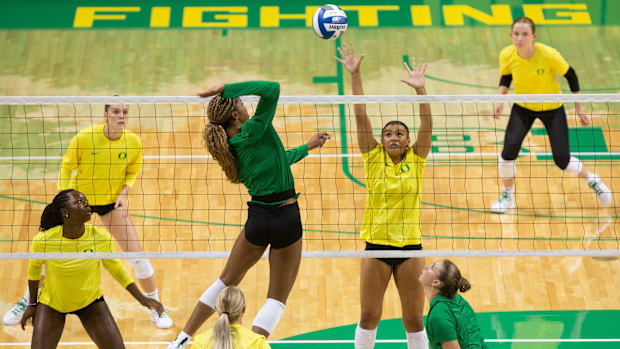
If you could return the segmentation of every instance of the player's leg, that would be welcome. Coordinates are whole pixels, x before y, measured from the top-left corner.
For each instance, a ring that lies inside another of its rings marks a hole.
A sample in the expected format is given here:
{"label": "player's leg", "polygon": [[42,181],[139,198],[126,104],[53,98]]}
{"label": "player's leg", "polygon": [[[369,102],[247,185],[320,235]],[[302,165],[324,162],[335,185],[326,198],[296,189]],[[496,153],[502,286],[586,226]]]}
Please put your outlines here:
{"label": "player's leg", "polygon": [[378,325],[381,319],[384,295],[392,275],[392,266],[378,259],[370,258],[363,258],[361,262],[360,289],[360,296],[361,316],[355,332],[355,349],[370,349],[374,347]]}
{"label": "player's leg", "polygon": [[516,159],[518,155],[523,141],[530,129],[535,119],[530,111],[514,103],[505,133],[503,149],[498,162],[498,170],[499,174],[502,179],[503,189],[502,194],[499,199],[491,205],[491,211],[498,213],[503,213],[507,210],[515,207],[514,191],[515,186],[514,178],[516,174]]}
{"label": "player's leg", "polygon": [[428,339],[424,328],[423,317],[424,299],[425,301],[423,285],[417,280],[424,267],[425,263],[425,258],[411,258],[396,266],[394,272],[394,279],[400,296],[404,326],[407,333],[408,349],[428,348]]}
{"label": "player's leg", "polygon": [[[122,209],[114,209],[100,216],[102,223],[119,244],[121,248],[124,252],[143,252],[142,247],[136,230],[132,220],[128,214],[126,217]],[[154,270],[149,260],[144,258],[129,259],[129,261],[142,288],[147,297],[160,301],[154,274]],[[165,312],[160,315],[153,309],[151,312],[151,320],[159,328],[165,329],[172,327],[173,321]]]}
{"label": "player's leg", "polygon": [[257,314],[252,325],[252,330],[267,337],[272,333],[284,312],[284,308],[297,276],[301,260],[303,227],[301,221],[298,203],[296,202],[275,208],[256,207],[256,211],[263,219],[268,233],[266,242],[271,245],[269,256],[270,273],[269,286],[266,301]]}
{"label": "player's leg", "polygon": [[44,304],[38,303],[36,313],[33,322],[33,331],[31,343],[31,348],[36,349],[52,349],[57,347],[58,342],[59,342],[64,328],[66,315],[55,310]]}
{"label": "player's leg", "polygon": [[267,247],[252,244],[245,238],[245,229],[243,229],[237,238],[228,259],[225,267],[220,276],[201,296],[189,319],[185,325],[183,330],[177,337],[168,347],[170,349],[184,348],[190,337],[194,335],[200,327],[215,311],[215,302],[219,293],[227,286],[235,286],[239,284],[247,272],[261,257]]}
{"label": "player's leg", "polygon": [[269,253],[270,275],[269,285],[266,303],[262,307],[257,314],[252,325],[252,330],[267,337],[272,333],[284,312],[284,308],[296,279],[300,265],[302,248],[302,238],[287,247],[277,249],[272,246]]}
{"label": "player's leg", "polygon": [[[612,200],[612,195],[610,190],[603,182],[598,175],[588,170],[578,158],[571,156],[570,149],[567,120],[564,107],[545,113],[548,114],[542,120],[548,133],[552,150],[554,161],[557,166],[569,175],[576,176],[584,179],[588,185],[596,194],[599,202],[604,205],[609,205]],[[577,145],[577,150],[579,153],[579,145]]]}
{"label": "player's leg", "polygon": [[98,348],[108,348],[110,349],[125,348],[121,333],[105,301],[101,298],[85,308],[80,310],[75,313],[80,319],[86,331]]}

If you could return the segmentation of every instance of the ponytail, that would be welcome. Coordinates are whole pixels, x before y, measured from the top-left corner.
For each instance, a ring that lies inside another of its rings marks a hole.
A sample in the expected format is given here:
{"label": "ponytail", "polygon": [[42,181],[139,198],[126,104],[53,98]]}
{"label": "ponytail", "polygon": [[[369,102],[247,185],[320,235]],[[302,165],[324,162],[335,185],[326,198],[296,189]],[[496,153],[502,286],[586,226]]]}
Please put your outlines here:
{"label": "ponytail", "polygon": [[63,224],[63,219],[61,209],[65,207],[70,198],[69,193],[76,191],[72,189],[68,189],[60,192],[55,196],[52,202],[45,207],[41,217],[39,230],[44,231]]}
{"label": "ponytail", "polygon": [[207,110],[207,116],[209,120],[203,131],[203,137],[208,151],[219,164],[230,182],[235,183],[239,183],[238,178],[238,172],[237,159],[233,154],[228,142],[228,137],[225,128],[226,124],[230,121],[233,112],[238,98],[224,99],[220,95],[216,95],[209,103]]}
{"label": "ponytail", "polygon": [[442,266],[439,273],[438,278],[442,283],[441,287],[439,287],[439,294],[444,297],[452,299],[458,291],[462,292],[462,293],[467,291],[472,287],[468,280],[462,277],[460,272],[458,268],[454,263],[449,260],[443,260]]}
{"label": "ponytail", "polygon": [[243,313],[245,306],[245,299],[243,294],[239,288],[234,286],[230,286],[223,289],[218,296],[216,302],[215,310],[220,314],[213,330],[213,349],[233,349],[234,345],[233,334],[230,327],[230,323],[239,319]]}

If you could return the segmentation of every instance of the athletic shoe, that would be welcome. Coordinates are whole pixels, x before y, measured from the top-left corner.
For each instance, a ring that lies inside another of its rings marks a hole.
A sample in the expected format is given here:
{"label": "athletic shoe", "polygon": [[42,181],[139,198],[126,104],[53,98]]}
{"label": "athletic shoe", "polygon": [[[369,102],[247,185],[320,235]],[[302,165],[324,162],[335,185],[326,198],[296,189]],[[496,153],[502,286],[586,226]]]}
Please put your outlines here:
{"label": "athletic shoe", "polygon": [[491,211],[494,213],[504,213],[507,209],[511,209],[515,208],[515,201],[513,195],[508,194],[507,192],[503,192],[500,198],[491,205]]}
{"label": "athletic shoe", "polygon": [[163,329],[167,329],[172,327],[173,323],[172,319],[165,313],[167,312],[162,312],[161,316],[158,315],[157,311],[153,309],[152,311],[151,309],[151,322],[155,323],[158,328]]}
{"label": "athletic shoe", "polygon": [[9,311],[4,314],[3,319],[3,325],[14,325],[18,324],[21,320],[24,313],[28,306],[28,300],[24,297],[22,297]]}
{"label": "athletic shoe", "polygon": [[599,203],[603,205],[609,205],[612,201],[612,196],[611,192],[608,187],[604,184],[598,175],[594,174],[594,178],[588,184],[592,190],[596,193]]}
{"label": "athletic shoe", "polygon": [[173,342],[169,343],[169,344],[167,347],[167,349],[184,349],[188,342],[189,342],[189,338],[184,338],[183,340],[179,340],[179,338],[178,338]]}

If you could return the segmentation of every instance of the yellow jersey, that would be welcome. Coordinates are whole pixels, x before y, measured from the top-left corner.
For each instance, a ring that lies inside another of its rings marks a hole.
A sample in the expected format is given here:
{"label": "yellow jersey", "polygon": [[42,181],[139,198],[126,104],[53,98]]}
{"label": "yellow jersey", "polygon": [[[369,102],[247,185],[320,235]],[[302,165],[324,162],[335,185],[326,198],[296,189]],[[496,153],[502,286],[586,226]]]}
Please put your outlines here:
{"label": "yellow jersey", "polygon": [[[535,54],[529,59],[524,59],[519,56],[515,46],[511,45],[503,49],[499,54],[500,74],[505,75],[512,74],[514,85],[515,94],[561,94],[561,89],[557,80],[556,73],[563,76],[568,72],[569,66],[568,64],[557,50],[549,46],[539,43],[535,43]],[[559,108],[563,103],[516,103],[519,105],[533,111],[545,111]]]}
{"label": "yellow jersey", "polygon": [[[65,155],[63,156],[58,185],[59,191],[71,188],[83,193],[91,205],[105,205],[114,203],[125,185],[132,187],[142,166],[142,158],[143,148],[139,136],[128,130],[124,130],[120,140],[110,140],[104,134],[104,123],[81,130],[71,141]],[[73,177],[73,172],[77,169],[77,174]]]}
{"label": "yellow jersey", "polygon": [[416,155],[411,146],[407,149],[402,161],[395,165],[380,143],[374,149],[366,153],[362,153],[365,171],[367,192],[365,213],[361,229],[361,237],[369,243],[399,247],[421,243],[421,215],[420,211],[423,173],[426,160]]}
{"label": "yellow jersey", "polygon": [[[42,266],[45,265],[45,275],[38,301],[62,313],[72,312],[90,305],[93,301],[102,296],[100,264],[125,288],[134,281],[119,259],[68,259],[66,260],[29,260],[28,275],[28,280],[40,280]],[[29,251],[35,253],[40,252],[115,252],[114,242],[107,230],[85,223],[85,232],[79,239],[69,239],[62,236],[63,229],[62,225],[51,228],[35,235]]]}
{"label": "yellow jersey", "polygon": [[[264,336],[253,332],[239,324],[231,324],[231,334],[233,338],[233,348],[238,349],[269,349],[271,348]],[[209,329],[209,330],[195,337],[192,347],[192,349],[211,349],[213,346],[213,339],[212,337],[213,329]]]}

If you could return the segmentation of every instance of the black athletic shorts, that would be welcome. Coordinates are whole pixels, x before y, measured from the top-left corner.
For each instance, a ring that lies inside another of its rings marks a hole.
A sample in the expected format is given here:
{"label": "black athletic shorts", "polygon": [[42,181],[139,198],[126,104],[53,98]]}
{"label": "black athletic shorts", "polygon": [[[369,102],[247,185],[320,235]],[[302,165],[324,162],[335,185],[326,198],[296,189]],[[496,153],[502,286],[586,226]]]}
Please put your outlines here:
{"label": "black athletic shorts", "polygon": [[[383,245],[373,244],[366,241],[366,246],[365,251],[375,251],[379,250],[390,251],[399,251],[418,250],[422,250],[422,244],[412,245],[406,245],[402,247],[398,247],[387,245]],[[377,258],[381,261],[389,265],[393,268],[404,262],[410,258]]]}
{"label": "black athletic shorts", "polygon": [[88,305],[82,308],[71,312],[65,313],[66,314],[70,314],[79,315],[93,305],[99,302],[105,301],[104,300],[103,296],[100,297],[96,299]]}
{"label": "black athletic shorts", "polygon": [[250,202],[248,205],[248,217],[245,226],[245,236],[248,241],[254,245],[263,246],[271,245],[272,248],[279,249],[292,245],[302,237],[302,225],[300,215],[299,207],[297,202],[283,206],[269,206]]}
{"label": "black athletic shorts", "polygon": [[115,203],[110,203],[112,204],[104,205],[99,205],[89,206],[91,207],[91,211],[96,213],[100,216],[103,216],[114,210]]}

